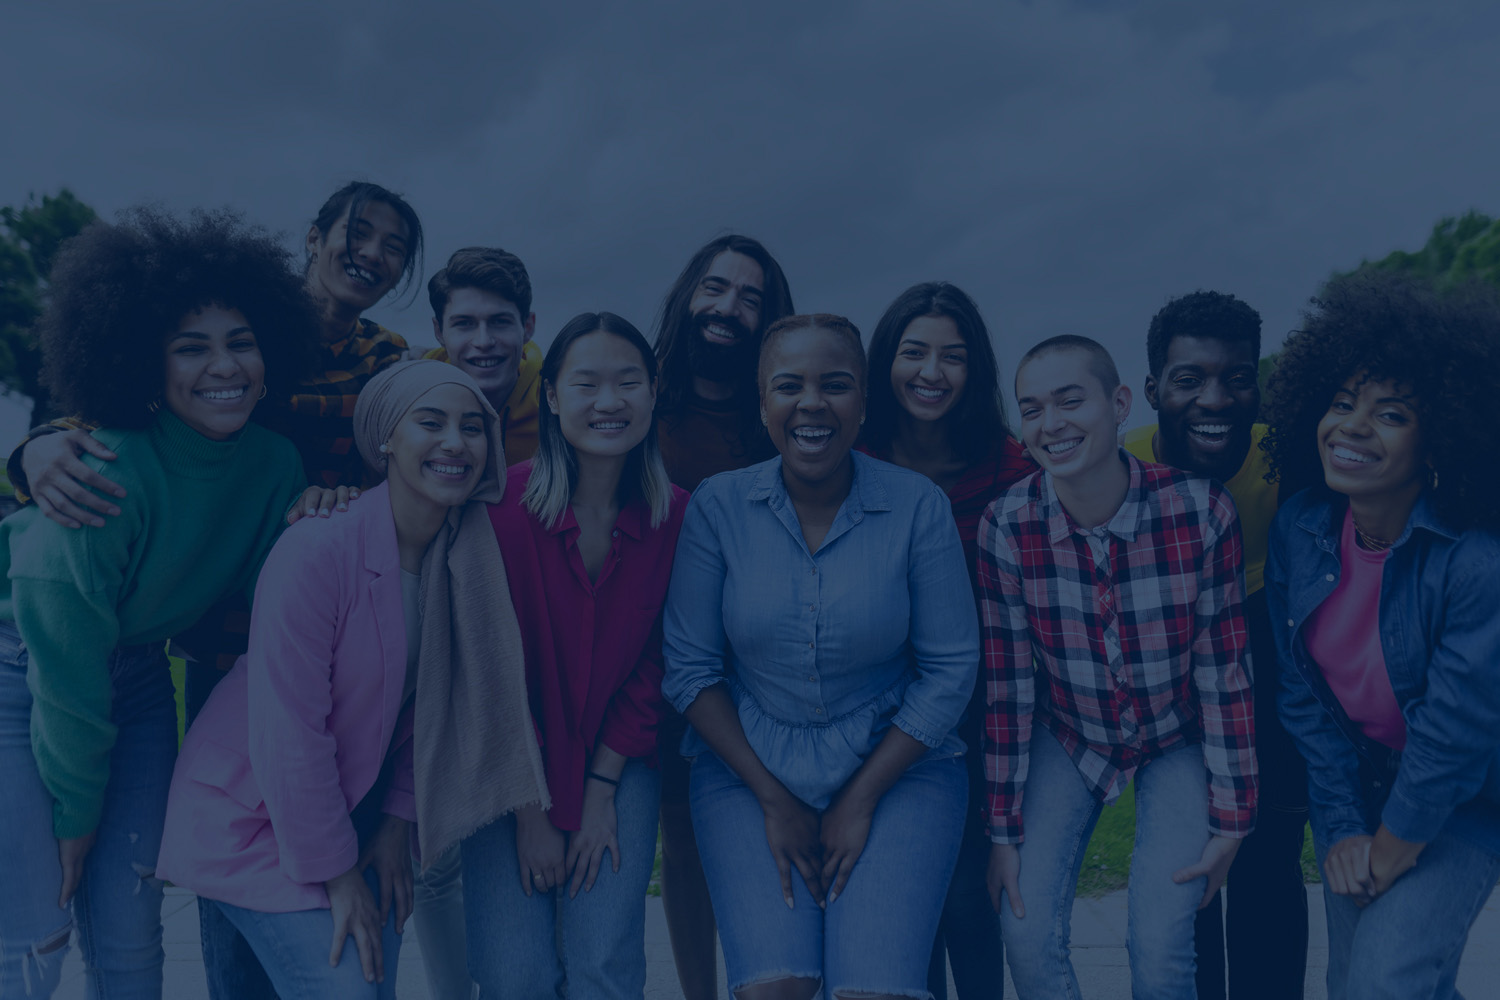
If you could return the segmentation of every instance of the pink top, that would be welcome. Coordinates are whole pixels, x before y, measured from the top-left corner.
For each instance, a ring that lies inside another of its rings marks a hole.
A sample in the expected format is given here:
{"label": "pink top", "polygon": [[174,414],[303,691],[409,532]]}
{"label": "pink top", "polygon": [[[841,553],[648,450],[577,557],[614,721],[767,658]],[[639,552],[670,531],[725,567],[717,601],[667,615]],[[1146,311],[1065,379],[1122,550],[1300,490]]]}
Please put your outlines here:
{"label": "pink top", "polygon": [[688,494],[674,485],[669,517],[657,528],[650,528],[650,510],[642,500],[625,505],[617,518],[612,543],[595,582],[590,580],[577,547],[580,530],[570,506],[554,526],[545,527],[519,503],[532,469],[530,460],[510,468],[504,498],[490,510],[522,636],[533,719],[538,725],[548,789],[553,801],[550,818],[559,830],[579,829],[586,772],[598,741],[626,757],[650,757],[656,748],[656,727],[662,704],[661,616]]}
{"label": "pink top", "polygon": [[1340,543],[1341,577],[1333,592],[1315,609],[1306,626],[1306,643],[1309,651],[1348,716],[1369,738],[1400,751],[1406,744],[1406,726],[1389,678],[1380,642],[1379,605],[1384,564],[1389,551],[1369,551],[1358,546],[1351,512],[1346,512]]}
{"label": "pink top", "polygon": [[415,822],[411,710],[403,698],[407,653],[396,534],[387,485],[382,483],[334,519],[303,518],[285,531],[269,555],[256,585],[248,651],[215,689],[183,741],[170,789],[156,875],[203,896],[265,913],[327,908],[326,882],[354,866],[359,848],[350,812],[373,787],[389,754],[393,759],[393,775],[382,811]]}

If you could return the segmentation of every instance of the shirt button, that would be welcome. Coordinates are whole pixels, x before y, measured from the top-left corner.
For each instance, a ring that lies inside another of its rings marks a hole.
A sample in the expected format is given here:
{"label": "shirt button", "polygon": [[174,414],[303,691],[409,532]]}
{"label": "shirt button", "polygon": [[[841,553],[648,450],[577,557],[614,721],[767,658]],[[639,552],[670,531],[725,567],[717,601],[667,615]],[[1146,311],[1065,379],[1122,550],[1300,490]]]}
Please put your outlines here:
{"label": "shirt button", "polygon": [[813,567],[811,571],[811,575],[816,575],[817,571],[816,567]]}
{"label": "shirt button", "polygon": [[1329,582],[1334,582],[1335,578],[1334,574],[1330,573],[1325,575],[1325,580]]}
{"label": "shirt button", "polygon": [[809,607],[809,611],[816,611],[817,607],[816,604],[810,604]]}
{"label": "shirt button", "polygon": [[615,529],[612,533],[612,537],[616,537],[615,538],[619,537],[619,531]]}
{"label": "shirt button", "polygon": [[809,642],[809,649],[814,649],[815,647],[815,643],[813,642]]}
{"label": "shirt button", "polygon": [[1294,627],[1295,624],[1294,619],[1289,618],[1286,623],[1288,627]]}
{"label": "shirt button", "polygon": [[816,680],[816,676],[814,675],[809,675],[807,679],[811,682],[815,682]]}
{"label": "shirt button", "polygon": [[814,710],[815,714],[822,714],[823,710],[820,708],[815,708]]}

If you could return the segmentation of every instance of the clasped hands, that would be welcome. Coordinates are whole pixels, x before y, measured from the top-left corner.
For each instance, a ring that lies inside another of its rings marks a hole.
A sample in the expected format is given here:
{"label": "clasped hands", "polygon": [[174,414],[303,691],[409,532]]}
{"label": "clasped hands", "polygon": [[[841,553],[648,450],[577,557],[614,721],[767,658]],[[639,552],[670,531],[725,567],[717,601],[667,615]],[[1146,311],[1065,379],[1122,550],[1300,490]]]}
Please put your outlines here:
{"label": "clasped hands", "polygon": [[876,803],[847,786],[822,814],[782,787],[771,799],[761,802],[765,817],[766,837],[779,873],[784,899],[790,909],[794,906],[793,887],[791,873],[794,867],[821,908],[835,901],[845,887],[866,843]]}
{"label": "clasped hands", "polygon": [[1362,909],[1390,888],[1399,878],[1413,867],[1425,844],[1399,839],[1382,824],[1375,835],[1354,835],[1337,841],[1325,855],[1323,867],[1329,890],[1336,894],[1348,896]]}

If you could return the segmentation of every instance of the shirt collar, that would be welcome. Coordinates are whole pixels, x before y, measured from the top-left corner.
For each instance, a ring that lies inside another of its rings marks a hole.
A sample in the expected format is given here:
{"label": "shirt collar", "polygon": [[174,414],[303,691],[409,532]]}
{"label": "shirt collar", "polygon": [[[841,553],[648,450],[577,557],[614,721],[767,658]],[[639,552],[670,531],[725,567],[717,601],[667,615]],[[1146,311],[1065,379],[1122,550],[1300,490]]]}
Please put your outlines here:
{"label": "shirt collar", "polygon": [[[1321,549],[1332,552],[1336,550],[1342,528],[1342,518],[1348,499],[1324,486],[1314,486],[1322,502],[1309,505],[1298,517],[1296,523],[1299,528],[1315,536]],[[1405,544],[1415,530],[1422,529],[1449,540],[1457,540],[1461,534],[1440,519],[1430,499],[1430,491],[1425,489],[1419,495],[1402,532],[1392,544],[1390,549],[1396,549]]]}
{"label": "shirt collar", "polygon": [[[1149,513],[1148,499],[1149,491],[1142,463],[1126,450],[1120,447],[1117,454],[1128,466],[1129,482],[1123,502],[1115,513],[1102,527],[1126,541],[1134,541]],[[1038,477],[1037,498],[1041,513],[1048,527],[1048,536],[1051,543],[1059,543],[1072,533],[1089,534],[1093,532],[1079,526],[1057,498],[1051,472],[1044,472]]]}
{"label": "shirt collar", "polygon": [[[859,451],[851,450],[850,456],[853,463],[853,473],[850,491],[843,505],[845,511],[856,517],[866,512],[891,510],[891,501],[886,488],[873,473],[872,463],[879,461]],[[788,498],[782,471],[782,459],[780,455],[762,464],[752,481],[746,495],[750,501],[767,501],[775,507],[786,503]]]}

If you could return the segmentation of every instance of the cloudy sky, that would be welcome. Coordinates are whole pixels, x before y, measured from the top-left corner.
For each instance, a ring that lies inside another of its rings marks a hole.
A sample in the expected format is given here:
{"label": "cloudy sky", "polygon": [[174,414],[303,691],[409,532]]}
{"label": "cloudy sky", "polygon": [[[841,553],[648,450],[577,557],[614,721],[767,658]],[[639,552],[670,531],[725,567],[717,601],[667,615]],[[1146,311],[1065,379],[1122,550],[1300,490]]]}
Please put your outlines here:
{"label": "cloudy sky", "polygon": [[[785,266],[799,310],[845,312],[868,334],[886,303],[912,282],[943,277],[969,290],[990,322],[1006,377],[1027,346],[1057,332],[1083,332],[1110,345],[1131,385],[1144,378],[1144,329],[1166,298],[1201,287],[1236,292],[1264,313],[1268,352],[1295,323],[1308,296],[1330,271],[1422,243],[1436,218],[1473,208],[1500,214],[1500,133],[1493,112],[1500,89],[1500,8],[1486,0],[1210,3],[1188,0],[1122,5],[1101,2],[867,3],[432,4],[267,2],[227,12],[214,3],[6,4],[6,57],[0,60],[0,205],[66,186],[106,215],[143,199],[180,209],[231,204],[298,244],[321,200],[348,178],[372,179],[406,194],[427,226],[427,275],[461,244],[498,244],[521,255],[532,272],[541,341],[581,309],[613,309],[647,329],[670,282],[697,245],[729,229],[760,237]],[[407,308],[385,305],[374,316],[416,342],[432,340],[424,295]]]}

